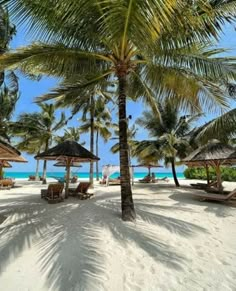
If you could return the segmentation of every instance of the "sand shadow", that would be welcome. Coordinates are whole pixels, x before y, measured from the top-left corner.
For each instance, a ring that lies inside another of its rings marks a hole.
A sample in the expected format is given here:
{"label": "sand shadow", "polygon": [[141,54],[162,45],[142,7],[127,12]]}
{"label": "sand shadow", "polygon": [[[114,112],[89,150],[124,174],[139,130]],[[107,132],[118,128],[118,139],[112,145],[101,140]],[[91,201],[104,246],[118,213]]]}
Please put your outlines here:
{"label": "sand shadow", "polygon": [[[136,245],[157,262],[165,265],[169,268],[181,270],[187,262],[186,257],[160,238],[156,233],[146,227],[146,223],[163,227],[172,234],[186,237],[201,233],[207,233],[204,228],[176,218],[167,217],[170,210],[187,211],[182,205],[171,207],[172,206],[150,205],[151,199],[135,199],[137,215],[137,223],[124,223],[120,217],[120,194],[106,193],[98,190],[94,199],[82,201],[72,197],[62,203],[50,205],[34,194],[16,198],[1,199],[0,214],[8,217],[0,227],[1,242],[0,251],[1,262],[0,273],[26,250],[34,245],[38,251],[36,255],[37,264],[46,280],[47,289],[64,291],[68,290],[104,290],[104,284],[111,275],[106,265],[112,250],[103,249],[105,240],[104,229],[109,232],[114,239],[117,246],[124,247],[131,242]],[[152,209],[159,207],[163,214],[155,214]]]}

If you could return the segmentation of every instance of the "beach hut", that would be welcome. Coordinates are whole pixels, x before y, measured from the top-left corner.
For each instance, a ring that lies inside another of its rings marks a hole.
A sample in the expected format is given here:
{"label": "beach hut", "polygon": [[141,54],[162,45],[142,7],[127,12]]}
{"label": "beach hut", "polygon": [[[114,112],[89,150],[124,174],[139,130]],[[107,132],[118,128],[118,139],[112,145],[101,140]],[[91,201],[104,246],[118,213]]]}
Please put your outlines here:
{"label": "beach hut", "polygon": [[[217,187],[220,193],[223,189],[222,184],[220,166],[225,165],[229,165],[236,164],[236,149],[232,146],[219,142],[221,141],[215,140],[211,140],[205,145],[200,147],[194,151],[182,161],[184,163],[189,166],[202,166],[206,167],[207,172],[208,170],[208,166],[212,166],[215,170],[216,171],[217,183]],[[208,178],[208,184],[209,182],[209,176]]]}
{"label": "beach hut", "polygon": [[70,168],[73,163],[78,162],[82,163],[83,162],[89,162],[98,160],[100,159],[82,146],[76,142],[74,141],[67,140],[67,141],[61,143],[56,146],[55,146],[48,150],[35,156],[35,159],[52,160],[56,160],[59,162],[63,162],[66,167],[66,179],[65,198],[68,198],[68,192],[70,176]]}

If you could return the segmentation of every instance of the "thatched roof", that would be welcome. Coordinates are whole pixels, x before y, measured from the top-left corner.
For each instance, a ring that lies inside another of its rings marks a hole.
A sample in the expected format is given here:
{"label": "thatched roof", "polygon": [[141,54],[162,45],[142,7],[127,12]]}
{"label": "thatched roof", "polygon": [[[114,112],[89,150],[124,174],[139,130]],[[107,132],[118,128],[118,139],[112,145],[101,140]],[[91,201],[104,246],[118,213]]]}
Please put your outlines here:
{"label": "thatched roof", "polygon": [[8,143],[4,141],[1,138],[0,140],[0,156],[7,153],[9,154],[20,155],[21,153],[15,148]]}
{"label": "thatched roof", "polygon": [[86,162],[98,160],[100,159],[94,155],[89,151],[76,142],[74,141],[65,141],[44,152],[39,154],[40,155],[35,156],[35,160],[36,159],[55,160],[64,161],[68,159],[69,158],[71,158],[71,162],[76,162],[74,161],[81,162]]}
{"label": "thatched roof", "polygon": [[0,161],[0,167],[5,168],[11,168],[12,166],[9,162],[5,161]]}
{"label": "thatched roof", "polygon": [[26,160],[22,157],[20,152],[8,143],[2,140],[0,140],[0,162],[1,160],[4,161],[21,162],[27,162],[27,160]]}
{"label": "thatched roof", "polygon": [[227,164],[236,163],[236,149],[230,145],[224,144],[217,140],[214,140],[210,141],[205,145],[192,152],[191,154],[182,161],[183,162],[189,165],[198,164],[200,165],[211,161],[219,161],[223,163],[221,164]]}

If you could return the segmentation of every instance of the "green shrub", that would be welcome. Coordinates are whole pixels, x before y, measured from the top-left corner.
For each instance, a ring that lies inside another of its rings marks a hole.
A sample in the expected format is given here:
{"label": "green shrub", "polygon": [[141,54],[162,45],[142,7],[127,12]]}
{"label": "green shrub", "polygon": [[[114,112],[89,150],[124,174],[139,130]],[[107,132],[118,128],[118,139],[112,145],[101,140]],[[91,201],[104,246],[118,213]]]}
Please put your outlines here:
{"label": "green shrub", "polygon": [[[185,178],[190,179],[197,179],[206,180],[207,178],[206,173],[206,169],[202,167],[193,167],[189,168],[186,168],[184,172],[184,174]],[[223,181],[236,181],[236,168],[222,166],[221,169],[221,176]],[[216,176],[214,168],[210,167],[209,168],[209,176],[210,180],[215,180],[216,178]]]}

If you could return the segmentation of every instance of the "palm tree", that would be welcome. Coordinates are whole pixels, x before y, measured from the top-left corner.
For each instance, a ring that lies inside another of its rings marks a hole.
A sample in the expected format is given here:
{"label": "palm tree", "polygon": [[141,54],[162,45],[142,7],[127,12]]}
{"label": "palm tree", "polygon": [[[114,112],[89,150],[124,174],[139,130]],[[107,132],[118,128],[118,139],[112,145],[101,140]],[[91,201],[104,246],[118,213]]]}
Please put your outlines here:
{"label": "palm tree", "polygon": [[191,129],[191,125],[200,115],[188,116],[190,115],[179,116],[179,108],[172,105],[172,103],[167,101],[163,104],[159,103],[159,107],[160,115],[158,116],[153,112],[144,112],[142,117],[137,120],[138,125],[139,124],[149,131],[150,137],[155,138],[155,140],[144,141],[135,143],[135,148],[134,152],[141,160],[145,159],[149,159],[155,157],[156,160],[164,158],[165,163],[166,165],[171,164],[173,176],[176,186],[179,187],[179,183],[177,177],[175,167],[177,157],[183,159],[190,149],[190,147],[187,136]]}
{"label": "palm tree", "polygon": [[64,78],[73,75],[78,75],[77,90],[109,77],[117,79],[118,85],[119,135],[120,143],[121,195],[122,220],[135,220],[135,214],[128,167],[128,158],[126,104],[128,88],[134,88],[132,98],[141,97],[153,107],[158,115],[158,109],[152,95],[161,97],[176,98],[181,102],[184,107],[188,106],[194,109],[199,108],[201,104],[210,108],[216,105],[227,105],[222,87],[217,85],[220,79],[226,83],[231,80],[236,78],[231,64],[233,59],[214,58],[213,55],[221,50],[206,49],[213,36],[217,40],[219,32],[226,21],[232,22],[235,15],[236,1],[230,0],[210,0],[205,3],[201,0],[191,1],[178,1],[168,0],[164,1],[142,0],[97,1],[91,0],[57,0],[56,9],[52,9],[50,1],[46,0],[37,1],[19,0],[0,0],[0,3],[8,3],[10,12],[22,22],[27,21],[27,25],[43,40],[48,43],[33,45],[1,58],[1,67],[16,67],[27,73],[40,73]]}
{"label": "palm tree", "polygon": [[236,120],[236,110],[235,108],[228,111],[216,118],[199,127],[195,128],[190,134],[191,140],[191,142],[196,144],[197,145],[202,145],[208,142],[208,140],[213,139],[217,139],[225,143],[227,143],[234,138],[235,138],[236,134],[236,126],[235,128]]}
{"label": "palm tree", "polygon": [[[15,105],[19,98],[18,91],[18,79],[15,74],[11,71],[6,72],[2,71],[0,74],[0,105],[1,103],[0,110],[0,136],[6,140],[10,141],[9,123],[11,119],[13,113],[15,109]],[[10,25],[7,10],[4,10],[0,5],[0,54],[2,54],[8,50],[8,46],[10,41],[15,33],[15,26]]]}
{"label": "palm tree", "polygon": [[[61,113],[59,121],[55,115],[55,105],[51,104],[39,104],[41,111],[36,113],[27,113],[21,114],[16,122],[12,126],[14,135],[16,135],[22,138],[22,141],[19,146],[24,146],[28,145],[30,146],[28,151],[32,151],[32,147],[35,147],[35,153],[42,149],[46,151],[52,143],[54,137],[57,130],[61,129],[65,124],[65,117],[64,113]],[[43,166],[43,179],[46,179],[46,174],[47,162],[45,159]]]}
{"label": "palm tree", "polygon": [[[57,143],[61,143],[67,140],[72,140],[78,142],[79,142],[80,138],[80,132],[79,128],[71,127],[67,127],[69,128],[64,129],[64,135],[62,136],[56,136],[54,139],[55,142]],[[81,143],[82,145],[85,143]]]}
{"label": "palm tree", "polygon": [[[25,135],[21,138],[24,139],[16,145],[16,147],[18,150],[27,152],[29,154],[38,155],[44,146],[41,144],[41,140],[37,138],[38,139],[33,139],[32,136],[29,135],[29,137]],[[36,160],[35,178],[37,180],[39,180],[39,166],[40,160]]]}
{"label": "palm tree", "polygon": [[[102,96],[99,96],[95,101],[93,114],[94,114],[93,122],[93,126],[90,121],[91,120],[87,120],[85,115],[80,121],[84,122],[80,127],[80,129],[79,129],[81,133],[85,133],[89,131],[90,130],[92,136],[92,128],[94,129],[96,137],[95,143],[96,145],[96,150],[95,152],[96,156],[99,156],[99,135],[102,137],[105,142],[107,142],[111,136],[111,131],[110,133],[109,128],[113,127],[113,124],[111,122],[111,113],[109,109],[107,107],[107,103]],[[98,182],[99,178],[99,165],[97,160],[96,162],[96,179]]]}

